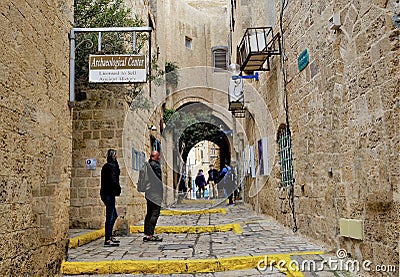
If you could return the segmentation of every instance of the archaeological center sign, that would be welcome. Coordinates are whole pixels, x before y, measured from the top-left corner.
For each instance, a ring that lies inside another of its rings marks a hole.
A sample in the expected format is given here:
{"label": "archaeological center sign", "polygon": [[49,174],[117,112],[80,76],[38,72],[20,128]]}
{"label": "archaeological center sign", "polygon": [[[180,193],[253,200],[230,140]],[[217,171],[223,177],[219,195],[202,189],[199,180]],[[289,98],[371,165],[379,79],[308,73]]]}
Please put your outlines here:
{"label": "archaeological center sign", "polygon": [[144,55],[89,55],[89,83],[125,83],[146,82],[147,71],[146,66],[146,60]]}

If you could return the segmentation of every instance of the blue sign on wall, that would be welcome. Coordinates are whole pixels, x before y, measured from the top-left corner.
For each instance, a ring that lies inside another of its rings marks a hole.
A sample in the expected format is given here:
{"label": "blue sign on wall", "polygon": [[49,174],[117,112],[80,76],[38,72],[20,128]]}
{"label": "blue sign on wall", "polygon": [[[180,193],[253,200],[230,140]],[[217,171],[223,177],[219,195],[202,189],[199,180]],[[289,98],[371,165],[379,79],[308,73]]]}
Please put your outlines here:
{"label": "blue sign on wall", "polygon": [[306,49],[302,51],[298,57],[298,67],[299,71],[301,71],[308,65],[309,61],[309,54],[308,49]]}

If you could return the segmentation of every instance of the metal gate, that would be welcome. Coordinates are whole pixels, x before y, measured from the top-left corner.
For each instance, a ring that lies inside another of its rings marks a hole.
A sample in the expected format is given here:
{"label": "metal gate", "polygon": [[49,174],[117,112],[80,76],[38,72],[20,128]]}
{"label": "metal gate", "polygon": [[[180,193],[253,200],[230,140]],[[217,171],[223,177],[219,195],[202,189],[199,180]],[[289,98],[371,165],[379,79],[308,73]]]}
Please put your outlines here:
{"label": "metal gate", "polygon": [[288,126],[286,126],[280,130],[278,137],[280,165],[281,167],[280,171],[281,175],[281,187],[287,188],[293,186],[294,182],[293,173],[292,158],[292,154],[291,135]]}

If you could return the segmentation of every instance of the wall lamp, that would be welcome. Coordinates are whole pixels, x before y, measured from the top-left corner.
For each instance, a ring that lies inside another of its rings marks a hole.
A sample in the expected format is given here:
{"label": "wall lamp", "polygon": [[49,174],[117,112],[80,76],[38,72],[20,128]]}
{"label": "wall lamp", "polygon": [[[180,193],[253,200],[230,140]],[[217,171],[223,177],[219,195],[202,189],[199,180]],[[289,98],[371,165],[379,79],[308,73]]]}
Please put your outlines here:
{"label": "wall lamp", "polygon": [[151,131],[157,131],[157,129],[155,125],[152,125],[147,128]]}
{"label": "wall lamp", "polygon": [[259,81],[258,74],[258,72],[257,72],[253,75],[247,75],[243,76],[237,75],[232,76],[232,80],[243,79],[256,79],[254,80]]}
{"label": "wall lamp", "polygon": [[242,76],[240,75],[241,71],[240,70],[240,66],[237,64],[233,63],[229,65],[229,70],[232,74],[232,80],[247,79],[254,79],[257,81],[259,81],[259,76],[257,71],[254,75],[248,75]]}

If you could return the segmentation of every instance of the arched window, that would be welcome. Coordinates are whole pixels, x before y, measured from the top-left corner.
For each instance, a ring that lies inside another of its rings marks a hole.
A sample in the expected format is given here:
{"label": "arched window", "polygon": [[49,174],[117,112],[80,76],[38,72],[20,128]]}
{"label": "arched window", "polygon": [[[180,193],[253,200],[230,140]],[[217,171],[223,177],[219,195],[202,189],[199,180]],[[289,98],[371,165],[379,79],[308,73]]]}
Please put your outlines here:
{"label": "arched window", "polygon": [[228,66],[228,47],[224,46],[217,46],[212,48],[212,54],[214,71],[223,71],[227,70]]}

